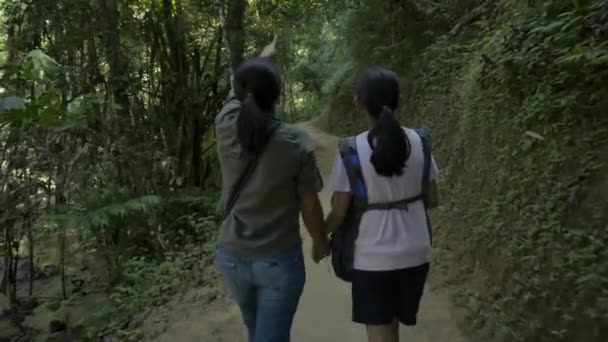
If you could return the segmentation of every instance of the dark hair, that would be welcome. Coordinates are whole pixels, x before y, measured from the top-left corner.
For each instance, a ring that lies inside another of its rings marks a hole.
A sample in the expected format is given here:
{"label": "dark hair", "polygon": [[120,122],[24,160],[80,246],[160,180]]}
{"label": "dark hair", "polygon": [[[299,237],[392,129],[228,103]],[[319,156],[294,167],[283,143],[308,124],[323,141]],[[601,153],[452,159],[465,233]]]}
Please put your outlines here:
{"label": "dark hair", "polygon": [[275,65],[268,59],[264,58],[254,58],[245,62],[237,68],[234,78],[234,89],[237,96],[241,102],[241,111],[237,123],[237,135],[243,150],[248,154],[257,155],[261,150],[269,139],[271,132],[270,124],[274,119],[274,115],[275,105],[281,93],[281,77],[279,72]]}
{"label": "dark hair", "polygon": [[363,72],[359,79],[356,91],[357,100],[365,106],[369,114],[374,119],[374,125],[369,132],[368,141],[373,151],[370,161],[378,174],[386,177],[399,176],[403,174],[406,162],[409,157],[411,150],[410,143],[404,131],[393,113],[399,104],[400,90],[398,77],[392,71],[378,67],[373,67]]}

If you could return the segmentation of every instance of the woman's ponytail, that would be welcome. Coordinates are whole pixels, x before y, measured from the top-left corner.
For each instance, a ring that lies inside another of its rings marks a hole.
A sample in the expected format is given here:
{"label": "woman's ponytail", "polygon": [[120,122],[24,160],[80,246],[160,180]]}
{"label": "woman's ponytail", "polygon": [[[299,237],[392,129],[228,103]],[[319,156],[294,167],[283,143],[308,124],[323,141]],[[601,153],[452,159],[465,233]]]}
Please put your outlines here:
{"label": "woman's ponytail", "polygon": [[279,71],[268,59],[260,58],[255,58],[245,62],[236,70],[234,80],[235,92],[241,103],[241,110],[237,122],[237,136],[243,150],[246,154],[253,155],[258,155],[262,150],[270,137],[272,126],[272,121],[276,120],[275,116],[275,105],[281,92],[281,79]]}
{"label": "woman's ponytail", "polygon": [[404,172],[405,164],[411,153],[411,149],[409,141],[403,129],[395,117],[392,110],[388,106],[384,106],[373,127],[369,132],[368,141],[373,151],[370,161],[378,174],[386,177],[401,176]]}
{"label": "woman's ponytail", "polygon": [[257,103],[253,94],[249,92],[245,97],[241,105],[241,111],[237,123],[237,135],[242,148],[245,152],[251,155],[257,155],[268,140],[268,128],[269,114],[263,112]]}

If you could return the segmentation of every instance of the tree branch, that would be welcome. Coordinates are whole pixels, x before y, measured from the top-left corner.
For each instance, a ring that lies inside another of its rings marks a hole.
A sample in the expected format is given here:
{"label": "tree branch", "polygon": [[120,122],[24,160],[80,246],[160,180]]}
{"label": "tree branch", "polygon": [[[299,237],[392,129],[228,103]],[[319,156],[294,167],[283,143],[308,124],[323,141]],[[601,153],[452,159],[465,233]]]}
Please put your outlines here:
{"label": "tree branch", "polygon": [[449,33],[450,37],[454,38],[460,33],[464,26],[465,26],[477,19],[479,17],[489,12],[494,6],[495,1],[491,0],[486,0],[486,1],[459,19]]}

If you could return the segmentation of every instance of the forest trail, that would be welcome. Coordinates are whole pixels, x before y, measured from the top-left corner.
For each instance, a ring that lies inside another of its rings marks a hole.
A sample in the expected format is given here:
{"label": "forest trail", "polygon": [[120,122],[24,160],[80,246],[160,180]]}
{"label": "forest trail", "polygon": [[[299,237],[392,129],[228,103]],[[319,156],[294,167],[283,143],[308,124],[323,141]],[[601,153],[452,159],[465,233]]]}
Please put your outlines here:
{"label": "forest trail", "polygon": [[[292,335],[292,342],[323,342],[338,341],[361,342],[366,341],[365,328],[351,322],[350,286],[337,279],[333,274],[328,259],[316,266],[309,258],[310,241],[303,233],[307,265],[307,283],[294,324]],[[209,306],[199,300],[205,296],[195,291],[195,295],[171,306],[164,315],[162,333],[148,340],[158,342],[244,342],[244,332],[237,308],[224,299],[218,300]],[[459,342],[464,340],[457,327],[447,296],[443,293],[431,291],[428,287],[422,302],[418,326],[411,328],[401,328],[401,341],[424,342]],[[309,133],[315,143],[319,167],[325,179],[328,178],[335,155],[338,138],[320,131],[310,124],[300,125]],[[329,192],[323,191],[321,197],[325,210],[329,207]]]}

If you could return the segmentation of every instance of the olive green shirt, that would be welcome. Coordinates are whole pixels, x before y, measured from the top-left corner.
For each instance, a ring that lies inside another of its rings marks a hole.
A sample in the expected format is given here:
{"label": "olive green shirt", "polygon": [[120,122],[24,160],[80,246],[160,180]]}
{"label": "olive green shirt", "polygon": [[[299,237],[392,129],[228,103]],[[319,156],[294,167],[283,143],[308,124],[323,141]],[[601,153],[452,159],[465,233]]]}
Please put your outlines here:
{"label": "olive green shirt", "polygon": [[[304,131],[293,125],[281,124],[266,146],[258,161],[257,167],[243,188],[239,198],[223,223],[218,243],[230,252],[246,257],[264,257],[288,248],[301,244],[299,221],[301,194],[318,193],[322,188],[322,182],[317,166],[313,150],[313,143]],[[251,159],[243,154],[237,136],[237,120],[240,110],[240,102],[232,97],[223,108],[216,118],[215,122],[218,154],[222,173],[222,194],[220,202],[221,208],[225,208],[231,190],[247,166]]]}

